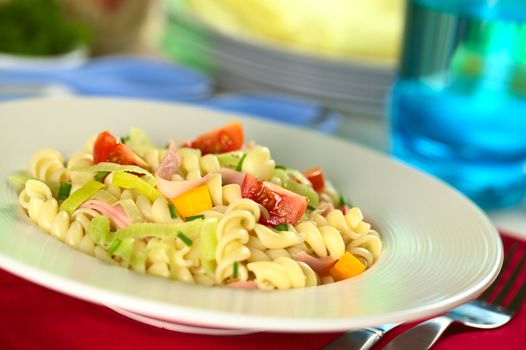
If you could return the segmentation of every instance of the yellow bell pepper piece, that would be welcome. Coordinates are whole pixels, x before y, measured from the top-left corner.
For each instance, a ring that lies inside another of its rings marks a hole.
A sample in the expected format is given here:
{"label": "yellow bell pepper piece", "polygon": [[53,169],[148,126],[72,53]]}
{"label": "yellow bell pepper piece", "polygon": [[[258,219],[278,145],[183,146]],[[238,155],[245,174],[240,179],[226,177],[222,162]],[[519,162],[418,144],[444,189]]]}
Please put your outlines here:
{"label": "yellow bell pepper piece", "polygon": [[176,209],[180,216],[184,218],[197,215],[204,211],[208,210],[212,208],[212,203],[208,188],[208,185],[205,184],[188,191],[172,199],[172,201]]}
{"label": "yellow bell pepper piece", "polygon": [[340,281],[349,278],[353,277],[361,273],[365,270],[365,265],[357,258],[349,252],[345,252],[345,253],[336,263],[331,269],[330,272],[331,276],[336,280],[334,281]]}

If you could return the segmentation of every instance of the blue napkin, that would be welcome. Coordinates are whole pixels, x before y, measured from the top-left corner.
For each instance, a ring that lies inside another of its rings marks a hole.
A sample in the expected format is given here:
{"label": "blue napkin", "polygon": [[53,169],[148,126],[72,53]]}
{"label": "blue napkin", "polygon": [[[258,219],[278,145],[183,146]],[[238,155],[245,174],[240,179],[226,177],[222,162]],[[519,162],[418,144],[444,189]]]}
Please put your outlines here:
{"label": "blue napkin", "polygon": [[342,117],[337,112],[331,111],[319,104],[313,101],[297,97],[278,94],[266,93],[241,93],[237,94],[226,94],[218,95],[199,103],[200,104],[215,109],[237,112],[260,117],[304,127],[309,127],[325,133],[333,133],[338,129],[342,121]]}
{"label": "blue napkin", "polygon": [[92,60],[75,68],[46,69],[36,66],[32,69],[26,66],[22,69],[3,69],[0,65],[0,100],[61,93],[70,93],[83,95],[112,96],[196,103],[212,108],[237,112],[305,127],[310,127],[326,133],[335,132],[341,123],[341,116],[312,101],[297,97],[268,93],[221,94],[211,97],[212,85],[209,79],[201,73],[168,62],[144,58],[125,56],[112,56]]}
{"label": "blue napkin", "polygon": [[114,56],[91,60],[77,68],[44,70],[37,67],[20,69],[0,69],[0,94],[9,97],[9,91],[14,91],[12,98],[19,96],[18,92],[25,90],[31,95],[38,95],[46,92],[45,86],[60,86],[65,90],[82,95],[117,96],[152,99],[170,101],[195,101],[207,97],[211,91],[210,80],[205,76],[192,70],[166,62],[144,58],[121,56]]}

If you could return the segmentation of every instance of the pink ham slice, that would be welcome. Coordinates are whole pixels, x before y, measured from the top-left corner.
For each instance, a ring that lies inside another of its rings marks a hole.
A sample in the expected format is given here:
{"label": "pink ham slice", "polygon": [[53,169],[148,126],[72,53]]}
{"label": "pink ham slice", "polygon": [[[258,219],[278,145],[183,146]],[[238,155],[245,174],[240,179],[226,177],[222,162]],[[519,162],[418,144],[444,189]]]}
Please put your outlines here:
{"label": "pink ham slice", "polygon": [[322,214],[323,216],[327,216],[329,213],[335,209],[333,204],[330,202],[326,204],[328,205],[327,206],[325,210]]}
{"label": "pink ham slice", "polygon": [[156,176],[160,177],[166,180],[171,180],[172,176],[176,173],[180,166],[181,161],[181,157],[174,142],[171,138],[169,141],[169,149],[158,168],[156,172]]}
{"label": "pink ham slice", "polygon": [[127,215],[121,205],[112,206],[104,202],[97,200],[89,200],[81,205],[81,207],[95,210],[112,220],[117,228],[123,228],[128,226],[133,222]]}
{"label": "pink ham slice", "polygon": [[227,168],[220,168],[220,173],[222,177],[222,181],[224,185],[231,184],[237,184],[241,186],[243,182],[245,177],[245,173],[244,173],[234,170]]}
{"label": "pink ham slice", "polygon": [[295,256],[296,260],[303,262],[313,269],[319,276],[323,276],[328,274],[331,267],[335,264],[337,260],[329,256],[321,258],[314,257],[310,255],[303,251],[299,251]]}
{"label": "pink ham slice", "polygon": [[210,174],[208,174],[204,177],[196,180],[178,181],[172,181],[171,179],[180,167],[181,159],[174,141],[170,139],[170,146],[168,151],[156,172],[156,178],[158,190],[166,197],[172,199],[196,187],[198,187],[206,183],[210,179]]}
{"label": "pink ham slice", "polygon": [[254,281],[235,281],[237,282],[232,282],[226,285],[226,286],[230,288],[243,289],[258,289],[258,286],[256,282]]}
{"label": "pink ham slice", "polygon": [[208,174],[200,179],[193,180],[181,181],[170,181],[156,176],[158,190],[166,197],[171,199],[176,197],[194,188],[198,187],[207,183],[211,175],[212,174]]}

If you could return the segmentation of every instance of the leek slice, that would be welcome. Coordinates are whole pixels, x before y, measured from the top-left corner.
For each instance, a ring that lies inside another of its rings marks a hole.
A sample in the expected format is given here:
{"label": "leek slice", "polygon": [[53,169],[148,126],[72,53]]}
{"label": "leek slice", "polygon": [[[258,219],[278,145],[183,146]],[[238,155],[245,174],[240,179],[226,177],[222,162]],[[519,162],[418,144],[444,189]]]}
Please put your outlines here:
{"label": "leek slice", "polygon": [[213,275],[215,271],[216,266],[215,255],[216,248],[218,243],[216,234],[218,222],[216,218],[204,219],[200,232],[200,257],[201,263],[205,270],[208,274]]}
{"label": "leek slice", "polygon": [[120,244],[117,247],[113,253],[114,256],[118,256],[119,257],[128,264],[131,262],[132,258],[135,239],[129,238],[125,239],[122,239]]}
{"label": "leek slice", "polygon": [[136,245],[134,243],[134,245],[130,262],[130,265],[133,269],[138,270],[144,269],[146,262],[148,254],[147,253],[147,249],[140,250],[136,249]]}
{"label": "leek slice", "polygon": [[104,184],[93,180],[91,180],[85,184],[70,195],[60,206],[60,210],[64,210],[71,215],[74,210],[78,208],[81,204],[88,200],[97,192],[106,186]]}
{"label": "leek slice", "polygon": [[110,232],[110,223],[109,219],[105,216],[99,215],[101,216],[97,216],[91,220],[88,226],[87,231],[89,235],[95,243],[102,246],[107,243]]}
{"label": "leek slice", "polygon": [[118,200],[118,199],[115,195],[110,192],[106,190],[99,190],[99,191],[95,193],[92,197],[92,198],[100,201],[106,203],[106,204],[111,205],[115,204]]}
{"label": "leek slice", "polygon": [[[298,194],[304,196],[308,199],[308,204],[314,207],[318,206],[319,200],[319,196],[317,192],[309,185],[304,183],[299,183],[294,180],[291,175],[296,178],[300,181],[305,178],[303,175],[296,170],[290,169],[275,169],[270,177],[275,177],[281,179],[281,186],[286,189]],[[302,175],[298,177],[297,173]]]}
{"label": "leek slice", "polygon": [[152,141],[142,129],[136,128],[131,128],[126,143],[126,145],[141,156],[143,156],[147,151],[158,149],[157,145]]}
{"label": "leek slice", "polygon": [[240,161],[245,153],[241,151],[235,151],[231,152],[223,153],[219,154],[215,154],[219,162],[222,167],[227,167],[235,169],[238,165]]}
{"label": "leek slice", "polygon": [[204,221],[200,219],[194,221],[176,224],[139,223],[136,223],[116,231],[115,234],[115,238],[123,239],[128,238],[138,238],[155,237],[159,238],[170,237],[177,237],[177,233],[181,232],[191,238],[196,236],[199,232]]}
{"label": "leek slice", "polygon": [[132,174],[125,172],[117,172],[113,173],[112,180],[112,184],[120,187],[129,189],[133,189],[137,191],[148,198],[152,202],[158,198],[162,197],[162,195],[157,189],[141,178]]}
{"label": "leek slice", "polygon": [[8,184],[18,192],[23,190],[27,181],[31,179],[40,181],[44,183],[48,186],[51,191],[53,196],[56,198],[58,197],[59,187],[60,187],[60,183],[48,181],[44,181],[37,178],[31,176],[25,172],[19,172],[15,174],[8,177]]}
{"label": "leek slice", "polygon": [[8,184],[19,192],[22,191],[25,186],[26,182],[32,178],[30,175],[24,172],[20,172],[15,174],[8,177]]}
{"label": "leek slice", "polygon": [[132,165],[122,165],[114,163],[108,162],[102,162],[95,165],[88,167],[74,167],[71,171],[92,172],[92,173],[109,172],[113,173],[120,172],[126,172],[143,175],[144,180],[153,186],[155,183],[155,177],[150,172],[145,169],[138,166]]}
{"label": "leek slice", "polygon": [[211,218],[203,220],[200,232],[201,240],[201,246],[200,255],[202,259],[207,260],[215,260],[215,251],[218,243],[216,234],[218,222],[217,218]]}

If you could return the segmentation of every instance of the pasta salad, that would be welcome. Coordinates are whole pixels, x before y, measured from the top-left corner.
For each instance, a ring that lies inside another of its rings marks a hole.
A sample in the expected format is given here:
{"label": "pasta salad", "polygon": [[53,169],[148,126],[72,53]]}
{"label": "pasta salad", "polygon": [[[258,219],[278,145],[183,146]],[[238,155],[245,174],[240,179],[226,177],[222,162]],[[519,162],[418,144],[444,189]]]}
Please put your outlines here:
{"label": "pasta salad", "polygon": [[318,167],[302,171],[275,163],[268,148],[252,142],[245,143],[241,122],[234,122],[199,136],[191,141],[177,144],[172,140],[164,147],[159,147],[140,129],[132,128],[129,134],[118,139],[106,130],[88,142],[84,150],[66,160],[59,151],[47,148],[38,150],[31,159],[28,171],[11,176],[10,181],[19,191],[19,204],[33,223],[60,241],[102,260],[136,271],[196,284],[252,289],[283,289],[307,287],[336,282],[359,275],[377,260],[382,250],[382,242],[378,233],[366,222],[360,209],[350,205],[325,177],[322,169]]}

